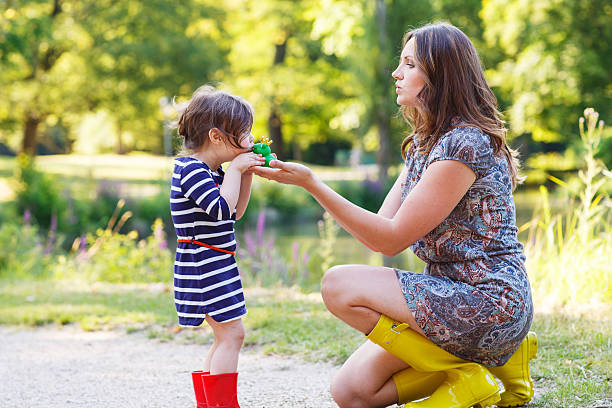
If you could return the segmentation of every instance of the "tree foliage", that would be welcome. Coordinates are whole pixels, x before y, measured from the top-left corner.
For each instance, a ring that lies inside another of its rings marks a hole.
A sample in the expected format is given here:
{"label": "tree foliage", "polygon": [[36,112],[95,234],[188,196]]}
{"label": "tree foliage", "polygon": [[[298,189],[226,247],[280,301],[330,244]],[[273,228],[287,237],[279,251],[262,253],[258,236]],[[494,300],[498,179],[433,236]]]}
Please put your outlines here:
{"label": "tree foliage", "polygon": [[498,63],[489,73],[491,84],[497,87],[509,104],[508,114],[513,134],[531,133],[535,140],[568,142],[573,132],[575,119],[586,106],[596,106],[609,118],[612,94],[610,87],[612,58],[609,45],[612,40],[612,6],[607,0],[535,0],[485,0],[483,4],[482,14],[484,26],[484,36],[488,47],[502,50]]}
{"label": "tree foliage", "polygon": [[310,145],[330,142],[338,146],[346,143],[379,153],[378,161],[383,167],[396,160],[396,148],[408,130],[398,116],[391,74],[399,56],[402,34],[409,29],[439,19],[455,24],[470,36],[488,69],[487,76],[503,106],[513,135],[530,134],[538,141],[556,141],[562,146],[570,145],[574,119],[586,105],[597,107],[608,122],[611,103],[610,79],[612,27],[612,7],[606,0],[483,0],[307,0],[296,2],[281,0],[187,0],[175,3],[168,0],[81,0],[0,0],[0,140],[32,154],[38,142],[47,145],[47,151],[70,152],[72,140],[88,136],[77,132],[85,114],[99,111],[112,121],[108,137],[114,141],[116,151],[123,152],[134,149],[162,152],[163,120],[159,98],[188,98],[197,87],[207,82],[245,97],[256,109],[255,136],[268,135],[275,141],[274,150],[281,156],[299,159]]}

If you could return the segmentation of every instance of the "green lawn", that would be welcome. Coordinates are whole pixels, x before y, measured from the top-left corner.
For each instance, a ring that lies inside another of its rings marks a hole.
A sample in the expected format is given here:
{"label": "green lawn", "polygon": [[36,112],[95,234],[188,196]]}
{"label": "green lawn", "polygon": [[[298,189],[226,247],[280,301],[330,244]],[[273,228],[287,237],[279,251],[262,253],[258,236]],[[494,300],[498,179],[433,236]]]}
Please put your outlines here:
{"label": "green lawn", "polygon": [[[176,319],[170,288],[163,284],[91,284],[62,281],[12,281],[2,280],[0,286],[0,325],[37,326],[47,324],[77,324],[85,330],[122,329],[127,331],[144,330],[150,337],[165,341],[189,341],[207,343],[212,341],[210,330],[205,327],[198,330],[184,329],[181,334],[176,334]],[[532,329],[538,333],[539,343],[538,358],[532,361],[533,377],[542,394],[531,406],[536,407],[580,407],[609,405],[595,405],[612,395],[612,320],[609,315],[604,314],[596,318],[585,316],[572,317],[564,314],[537,314]],[[340,363],[364,340],[363,336],[333,317],[325,308],[318,293],[305,294],[296,289],[280,288],[273,289],[247,288],[246,295],[249,313],[244,321],[247,331],[245,345],[267,353],[298,356],[307,360]]]}

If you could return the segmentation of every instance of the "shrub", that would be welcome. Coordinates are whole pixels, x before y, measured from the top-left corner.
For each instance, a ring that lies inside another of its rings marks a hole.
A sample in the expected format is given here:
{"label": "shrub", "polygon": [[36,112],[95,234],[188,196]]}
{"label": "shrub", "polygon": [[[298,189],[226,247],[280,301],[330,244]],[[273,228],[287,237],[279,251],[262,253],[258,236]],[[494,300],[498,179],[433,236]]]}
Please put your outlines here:
{"label": "shrub", "polygon": [[16,192],[16,196],[17,210],[20,215],[29,210],[38,225],[45,229],[49,228],[53,217],[56,216],[56,220],[61,230],[64,223],[64,217],[67,206],[67,201],[61,193],[61,190],[56,178],[50,175],[42,173],[36,169],[34,162],[31,157],[22,154],[17,157]]}
{"label": "shrub", "polygon": [[[612,174],[596,156],[600,144],[603,127],[603,122],[597,123],[598,114],[592,109],[586,109],[584,118],[580,118],[580,133],[584,149],[584,167],[578,173],[579,184],[569,184],[552,176],[548,177],[561,186],[567,194],[570,202],[565,212],[552,215],[550,207],[548,189],[541,185],[541,206],[536,211],[532,220],[521,229],[528,230],[529,234],[526,245],[527,266],[533,286],[536,303],[552,306],[574,305],[595,302],[609,302],[612,297],[612,277],[610,273],[610,253],[612,253],[612,202],[603,189],[606,182],[612,178]],[[583,129],[586,121],[587,129]]]}
{"label": "shrub", "polygon": [[128,213],[116,221],[112,220],[107,228],[97,230],[95,234],[89,234],[75,241],[71,253],[67,256],[60,257],[57,265],[54,269],[54,276],[58,278],[75,278],[88,281],[120,282],[124,283],[139,282],[171,282],[173,270],[173,257],[168,248],[161,220],[156,220],[152,227],[153,233],[145,239],[139,240],[137,231],[132,231],[126,234],[117,233],[118,227]]}
{"label": "shrub", "polygon": [[[44,278],[49,276],[49,266],[52,262],[52,257],[58,253],[57,242],[54,238],[43,238],[39,233],[37,227],[27,224],[23,225],[13,222],[0,225],[0,265],[0,277],[11,279],[21,279],[26,277],[35,278]],[[26,221],[29,221],[30,214],[26,211]]]}

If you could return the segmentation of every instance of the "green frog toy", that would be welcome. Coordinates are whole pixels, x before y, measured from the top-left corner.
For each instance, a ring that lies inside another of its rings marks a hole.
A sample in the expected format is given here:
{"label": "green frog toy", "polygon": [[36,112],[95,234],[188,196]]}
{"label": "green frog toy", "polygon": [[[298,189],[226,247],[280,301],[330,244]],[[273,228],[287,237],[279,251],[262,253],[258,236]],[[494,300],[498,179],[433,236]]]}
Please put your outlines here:
{"label": "green frog toy", "polygon": [[265,163],[261,166],[270,167],[269,164],[271,160],[275,160],[275,158],[272,154],[271,150],[269,146],[272,142],[267,136],[263,136],[260,142],[253,145],[253,153],[260,154],[266,159]]}

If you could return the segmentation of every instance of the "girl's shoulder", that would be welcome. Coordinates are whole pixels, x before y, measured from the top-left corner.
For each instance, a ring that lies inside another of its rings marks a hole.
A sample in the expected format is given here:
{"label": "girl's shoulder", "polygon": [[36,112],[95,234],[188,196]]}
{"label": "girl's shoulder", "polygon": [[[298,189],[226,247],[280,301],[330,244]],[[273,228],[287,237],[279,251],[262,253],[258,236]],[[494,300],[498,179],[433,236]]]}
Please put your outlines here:
{"label": "girl's shoulder", "polygon": [[224,170],[220,167],[215,170],[211,169],[207,164],[193,157],[185,156],[180,157],[176,157],[174,160],[175,169],[176,169],[175,173],[190,174],[195,171],[199,173],[204,173],[204,174],[214,178],[217,177],[224,177]]}
{"label": "girl's shoulder", "polygon": [[204,175],[212,175],[210,170],[206,164],[201,161],[196,159],[192,157],[184,156],[186,157],[178,157],[174,159],[174,164],[175,172],[183,176],[190,174],[194,172],[201,173]]}

